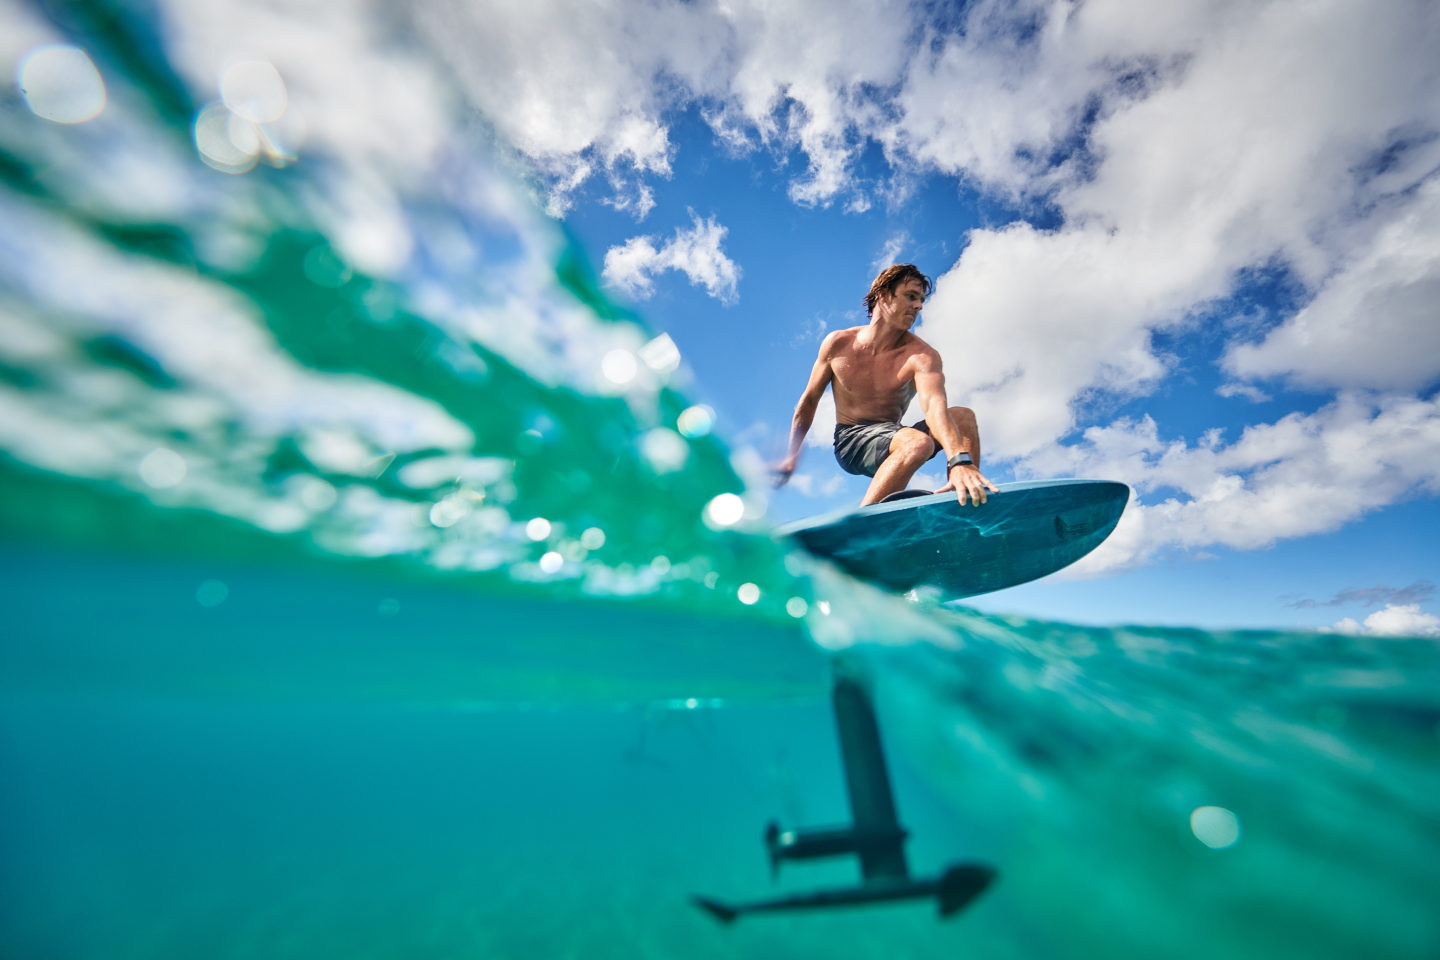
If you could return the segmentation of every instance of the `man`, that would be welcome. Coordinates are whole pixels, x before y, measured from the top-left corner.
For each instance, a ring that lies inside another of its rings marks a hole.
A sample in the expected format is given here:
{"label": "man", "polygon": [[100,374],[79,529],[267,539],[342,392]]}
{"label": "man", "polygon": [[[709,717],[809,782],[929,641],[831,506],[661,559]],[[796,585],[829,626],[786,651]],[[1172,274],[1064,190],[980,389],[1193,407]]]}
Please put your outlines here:
{"label": "man", "polygon": [[[869,325],[835,331],[824,339],[807,385],[794,413],[787,457],[773,467],[777,486],[785,484],[797,468],[804,440],[826,388],[833,385],[837,422],[834,439],[836,459],[848,473],[873,477],[861,505],[870,505],[906,488],[913,474],[942,449],[947,457],[947,482],[938,492],[955,491],[960,505],[985,503],[988,491],[999,492],[980,472],[980,444],[976,419],[970,408],[948,406],[941,358],[937,351],[910,332],[933,285],[913,264],[897,264],[884,269],[875,279],[865,299]],[[917,393],[926,418],[912,427],[901,426],[900,419]]]}

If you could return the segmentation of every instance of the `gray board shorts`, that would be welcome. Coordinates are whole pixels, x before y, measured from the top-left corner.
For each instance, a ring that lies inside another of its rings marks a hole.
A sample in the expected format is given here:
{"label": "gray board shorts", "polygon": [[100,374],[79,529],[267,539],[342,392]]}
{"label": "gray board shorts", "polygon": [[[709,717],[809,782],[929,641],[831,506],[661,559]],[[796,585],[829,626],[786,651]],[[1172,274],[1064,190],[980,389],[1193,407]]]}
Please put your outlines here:
{"label": "gray board shorts", "polygon": [[[834,450],[837,461],[844,470],[851,474],[873,477],[881,464],[889,456],[889,447],[894,434],[906,425],[893,422],[876,422],[856,424],[837,424],[834,435]],[[928,426],[924,420],[909,426],[930,435]],[[936,442],[931,457],[942,448]]]}

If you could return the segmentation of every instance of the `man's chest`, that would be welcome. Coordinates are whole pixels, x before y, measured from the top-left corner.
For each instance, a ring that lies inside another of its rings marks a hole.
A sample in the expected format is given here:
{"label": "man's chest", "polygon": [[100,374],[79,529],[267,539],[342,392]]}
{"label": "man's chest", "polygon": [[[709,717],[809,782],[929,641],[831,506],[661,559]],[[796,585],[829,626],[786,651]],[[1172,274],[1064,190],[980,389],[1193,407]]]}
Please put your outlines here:
{"label": "man's chest", "polygon": [[908,356],[861,356],[851,355],[834,358],[831,365],[836,380],[846,389],[860,393],[883,392],[902,392],[914,377],[908,369]]}

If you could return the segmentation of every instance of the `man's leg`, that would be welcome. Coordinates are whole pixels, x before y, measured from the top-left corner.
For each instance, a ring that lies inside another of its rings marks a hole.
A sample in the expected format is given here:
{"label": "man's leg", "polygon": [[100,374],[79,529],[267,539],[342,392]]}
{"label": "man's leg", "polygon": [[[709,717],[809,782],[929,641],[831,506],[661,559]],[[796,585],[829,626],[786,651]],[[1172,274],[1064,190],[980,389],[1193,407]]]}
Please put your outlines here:
{"label": "man's leg", "polygon": [[[892,437],[889,453],[874,476],[861,505],[865,506],[878,502],[888,495],[905,489],[913,476],[934,454],[939,445],[927,433],[911,428],[902,428]],[[977,419],[970,408],[956,406],[948,409],[951,420],[960,436],[964,449],[969,452],[977,469],[981,461],[981,450]]]}
{"label": "man's leg", "polygon": [[876,503],[892,493],[905,489],[915,472],[934,455],[936,445],[929,435],[919,430],[907,427],[897,431],[891,439],[888,455],[876,472],[862,502],[862,506]]}
{"label": "man's leg", "polygon": [[949,408],[949,413],[958,433],[960,434],[963,446],[971,455],[977,469],[981,462],[981,446],[977,420],[974,413],[970,408],[957,406]]}

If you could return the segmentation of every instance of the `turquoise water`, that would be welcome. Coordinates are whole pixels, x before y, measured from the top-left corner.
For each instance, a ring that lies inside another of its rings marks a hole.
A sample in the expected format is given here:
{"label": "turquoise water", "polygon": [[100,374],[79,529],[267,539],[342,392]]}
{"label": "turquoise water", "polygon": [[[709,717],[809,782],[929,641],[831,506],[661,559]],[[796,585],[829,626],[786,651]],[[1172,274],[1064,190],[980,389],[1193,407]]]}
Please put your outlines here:
{"label": "turquoise water", "polygon": [[[88,50],[106,83],[106,109],[87,124],[51,124],[10,88],[0,108],[0,576],[5,614],[0,674],[0,954],[9,957],[1217,957],[1435,957],[1440,947],[1440,654],[1433,640],[1077,626],[1000,618],[886,595],[806,558],[768,532],[762,492],[686,399],[684,360],[597,289],[579,252],[481,124],[454,118],[423,159],[328,137],[320,116],[292,164],[277,120],[274,149],[239,150],[228,173],[198,156],[194,124],[216,92],[187,68],[163,16],[105,4],[53,6],[53,23]],[[833,656],[850,657],[873,683],[916,872],[979,858],[1001,870],[1000,884],[957,920],[938,923],[929,904],[750,919],[724,929],[688,905],[693,892],[738,899],[853,880],[850,863],[796,866],[771,885],[759,835],[767,819],[822,826],[848,817],[827,694]]]}

